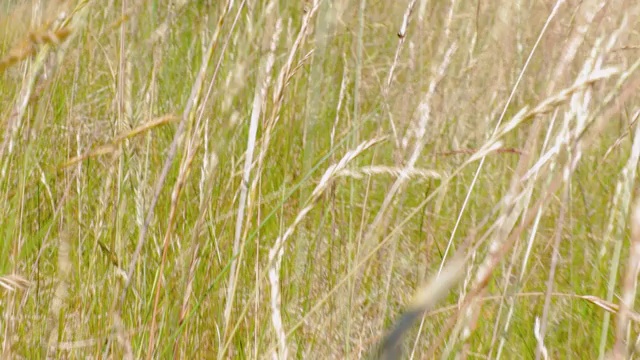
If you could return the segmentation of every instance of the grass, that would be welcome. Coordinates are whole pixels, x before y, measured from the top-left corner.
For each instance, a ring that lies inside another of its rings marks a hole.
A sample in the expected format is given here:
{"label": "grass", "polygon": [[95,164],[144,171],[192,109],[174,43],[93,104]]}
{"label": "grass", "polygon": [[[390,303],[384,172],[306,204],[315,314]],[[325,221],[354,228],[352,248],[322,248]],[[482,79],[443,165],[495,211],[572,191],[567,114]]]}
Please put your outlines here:
{"label": "grass", "polygon": [[419,358],[636,358],[640,340],[634,304],[639,266],[640,212],[635,192],[640,145],[638,126],[638,5],[626,1],[601,6],[592,1],[449,2],[427,1],[174,1],[8,0],[0,5],[0,107],[3,121],[0,143],[0,324],[3,358]]}

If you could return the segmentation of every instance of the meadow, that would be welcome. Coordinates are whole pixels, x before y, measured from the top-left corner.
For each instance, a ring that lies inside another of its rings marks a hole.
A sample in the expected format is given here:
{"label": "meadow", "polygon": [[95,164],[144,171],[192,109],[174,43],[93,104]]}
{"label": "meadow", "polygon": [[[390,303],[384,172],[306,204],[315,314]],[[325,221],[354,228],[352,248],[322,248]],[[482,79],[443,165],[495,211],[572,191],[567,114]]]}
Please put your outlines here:
{"label": "meadow", "polygon": [[0,333],[2,359],[291,359],[623,359],[640,357],[640,313],[634,311],[640,262],[640,203],[636,189],[640,156],[640,3],[631,0],[457,1],[401,0],[3,0],[0,5]]}

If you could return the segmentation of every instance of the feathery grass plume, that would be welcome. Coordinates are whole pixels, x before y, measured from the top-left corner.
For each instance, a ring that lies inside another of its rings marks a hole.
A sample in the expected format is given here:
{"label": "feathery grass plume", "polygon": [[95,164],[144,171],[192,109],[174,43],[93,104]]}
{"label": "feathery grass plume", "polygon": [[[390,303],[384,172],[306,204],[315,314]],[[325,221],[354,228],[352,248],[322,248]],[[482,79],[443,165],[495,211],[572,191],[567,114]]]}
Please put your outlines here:
{"label": "feathery grass plume", "polygon": [[[486,286],[491,274],[498,263],[500,258],[510,249],[514,241],[531,222],[534,218],[534,214],[542,205],[545,198],[547,198],[559,188],[566,176],[564,171],[556,173],[550,182],[545,196],[540,200],[524,214],[524,219],[521,224],[506,240],[501,246],[491,247],[491,251],[490,256],[486,259],[488,260],[478,271],[475,295],[479,294],[484,287]],[[622,73],[618,82],[620,85],[616,87],[616,94],[624,86],[620,83],[629,78],[629,74],[634,72],[638,66],[637,62],[628,70]],[[580,136],[583,141],[583,145],[586,146],[595,139],[596,134],[591,132],[590,137]],[[605,106],[610,105],[615,97],[609,94],[605,102]],[[593,124],[597,116],[592,114],[586,124]],[[573,162],[570,167],[569,171],[574,172],[578,162]],[[636,87],[639,85],[633,82],[627,87]],[[568,161],[565,157],[563,161]],[[571,146],[577,146],[575,143]]]}
{"label": "feathery grass plume", "polygon": [[[522,260],[519,273],[516,281],[510,286],[505,286],[503,294],[505,295],[502,299],[507,301],[507,311],[503,326],[495,326],[491,344],[491,354],[493,353],[495,344],[498,336],[498,333],[501,329],[505,334],[509,330],[514,313],[516,304],[516,297],[512,295],[507,297],[508,293],[515,293],[514,289],[518,289],[524,278],[529,260],[530,260],[531,250],[537,234],[543,212],[540,208],[537,213],[528,237],[526,248]],[[550,144],[556,117],[554,115],[545,136],[541,148],[541,152],[546,151]],[[527,208],[532,200],[533,190],[533,186],[528,186],[524,194],[523,208]],[[500,336],[500,340],[496,352],[496,358],[500,360],[506,341],[506,336]],[[509,274],[517,262],[516,257],[518,256],[518,252],[514,250],[509,267]],[[537,179],[538,171],[530,182],[533,185]],[[522,171],[518,171],[518,175],[523,171],[526,163],[523,161]],[[529,150],[534,146],[528,146]]]}
{"label": "feathery grass plume", "polygon": [[[402,170],[403,174],[398,177],[390,187],[385,196],[382,203],[368,229],[366,233],[362,238],[363,244],[359,252],[359,262],[365,257],[369,255],[371,250],[374,246],[380,231],[387,227],[387,223],[389,218],[387,213],[397,194],[401,193],[405,187],[407,176],[403,173],[411,171],[414,167],[428,141],[427,130],[432,115],[431,102],[441,81],[445,77],[446,72],[457,49],[457,45],[455,42],[444,51],[442,59],[424,97],[418,106],[416,119],[411,124],[411,129],[402,140],[403,147],[407,149],[410,142],[413,146],[412,151],[407,150],[406,154],[407,158]],[[360,279],[357,280],[353,292],[359,288]]]}
{"label": "feathery grass plume", "polygon": [[[551,20],[556,13],[559,5],[562,1],[558,1],[552,10],[551,14],[548,16],[544,26],[540,33],[521,70],[515,83],[512,87],[509,96],[506,101],[494,127],[491,133],[491,137],[495,137],[499,130],[507,113],[507,109],[511,104],[525,72],[528,68],[531,60],[538,47],[539,43]],[[483,156],[480,161],[472,179],[471,183],[468,187],[462,206],[458,213],[455,223],[449,237],[443,257],[441,261],[440,270],[444,264],[452,247],[463,217],[469,205],[469,201],[477,183],[479,176],[483,169],[487,157]],[[448,24],[445,31],[448,37],[449,29],[449,23],[453,13],[454,4],[452,3],[450,7]]]}
{"label": "feathery grass plume", "polygon": [[[511,121],[504,126],[499,133],[507,129],[511,129],[515,128],[515,124],[529,117],[531,113],[539,113],[550,105],[556,106],[560,104],[559,101],[565,101],[569,100],[569,94],[580,94],[585,84],[590,82],[593,79],[605,79],[617,73],[617,71],[606,69],[603,71],[599,69],[593,70],[589,68],[589,62],[585,65],[589,70],[582,76],[587,79],[578,79],[573,87],[543,101],[531,111],[522,111]],[[507,239],[507,235],[511,233],[517,217],[511,216],[511,221],[503,221],[507,218],[502,216],[498,220],[502,228],[491,245],[490,252],[493,252],[502,247],[502,242]],[[567,130],[559,133],[557,139],[558,150],[569,143],[569,139],[580,139],[584,129],[593,121],[593,117],[590,117],[591,122],[587,121],[577,122],[572,138]],[[576,164],[579,157],[580,145],[577,141],[574,144],[570,144],[571,154],[577,154],[577,158],[573,159],[568,163],[560,157],[563,164],[567,167],[562,169],[562,181],[568,181],[572,172],[575,171]],[[461,329],[463,340],[468,339],[477,323],[477,317],[478,311],[473,311],[468,308],[465,314],[465,324]],[[505,198],[505,204],[510,204],[505,207],[505,213],[518,214],[520,211],[514,211],[514,207],[517,203],[515,199],[518,198],[522,199],[524,197],[513,194]],[[455,341],[455,339],[459,334],[455,331],[444,354],[449,354]],[[539,335],[544,336],[545,317],[540,322]],[[483,271],[483,264],[478,272],[478,278],[482,278],[489,274]],[[572,113],[568,113],[565,122],[574,117]],[[476,291],[476,296],[481,293]],[[550,277],[553,278],[553,270]],[[518,208],[523,209],[521,204]],[[538,357],[541,354],[539,350]],[[556,186],[560,185],[559,181]],[[477,290],[481,288],[476,287]]]}
{"label": "feathery grass plume", "polygon": [[2,288],[8,292],[13,292],[19,289],[23,290],[28,288],[31,286],[31,282],[30,282],[22,276],[17,274],[10,274],[8,275],[0,276],[0,288]]}
{"label": "feathery grass plume", "polygon": [[[581,159],[583,151],[581,135],[589,124],[588,121],[593,92],[590,86],[572,94],[569,106],[569,110],[565,112],[565,123],[563,127],[567,132],[562,139],[558,137],[558,145],[564,142],[575,142],[568,153],[569,158],[563,170],[565,177],[565,186],[564,203],[568,204],[570,200],[570,189],[569,184],[572,180],[573,173],[570,169],[573,164]],[[536,358],[538,359],[547,353],[544,347],[544,340],[546,333],[547,322],[551,305],[551,294],[553,290],[554,278],[560,255],[560,245],[563,232],[563,227],[566,220],[566,206],[561,206],[560,213],[557,219],[557,228],[554,237],[553,253],[550,266],[549,276],[547,282],[547,291],[538,333],[540,338],[536,352]],[[619,29],[623,29],[627,21],[623,21],[621,27],[611,35],[607,45],[602,46],[602,38],[596,39],[589,55],[586,59],[575,82],[579,83],[589,78],[591,74],[601,72],[604,55],[610,52],[620,33]],[[570,123],[574,123],[572,129]]]}
{"label": "feathery grass plume", "polygon": [[[87,13],[85,6],[79,5],[80,10],[71,18],[63,18],[59,25],[51,22],[44,25],[42,30],[30,33],[27,40],[7,55],[4,59],[0,60],[0,75],[8,67],[33,55],[37,55],[28,70],[27,78],[23,82],[19,97],[15,102],[7,124],[8,131],[5,131],[4,138],[0,146],[0,161],[4,161],[0,173],[1,178],[6,175],[9,155],[13,154],[18,135],[22,129],[25,115],[29,106],[38,94],[39,86],[45,82],[47,72],[51,72],[55,66],[55,62],[61,60],[63,53],[55,59],[53,51],[72,34],[69,23],[77,20]],[[51,29],[55,26],[59,28]]]}
{"label": "feathery grass plume", "polygon": [[295,219],[282,235],[277,238],[269,251],[269,256],[268,275],[271,288],[271,297],[272,323],[278,343],[278,352],[274,354],[274,358],[281,359],[288,359],[288,348],[281,315],[280,274],[280,270],[285,250],[285,244],[287,240],[293,233],[298,224],[303,220],[316,204],[322,194],[328,187],[330,183],[336,176],[341,171],[356,157],[371,147],[383,141],[383,137],[363,142],[354,149],[346,153],[339,162],[331,165],[324,173],[307,201],[307,205],[297,214]]}
{"label": "feathery grass plume", "polygon": [[46,24],[40,29],[29,33],[27,38],[10,50],[9,53],[0,59],[0,75],[10,67],[36,54],[39,47],[46,45],[54,47],[59,45],[63,42],[73,33],[69,27],[64,27],[57,29],[51,29],[50,24]]}
{"label": "feathery grass plume", "polygon": [[336,174],[336,176],[345,177],[351,177],[357,179],[361,179],[369,176],[382,175],[388,175],[397,178],[404,177],[408,179],[412,178],[427,179],[442,179],[442,175],[437,172],[432,170],[415,168],[409,169],[404,169],[396,167],[372,165],[373,166],[366,166],[358,168],[349,169],[345,169]]}

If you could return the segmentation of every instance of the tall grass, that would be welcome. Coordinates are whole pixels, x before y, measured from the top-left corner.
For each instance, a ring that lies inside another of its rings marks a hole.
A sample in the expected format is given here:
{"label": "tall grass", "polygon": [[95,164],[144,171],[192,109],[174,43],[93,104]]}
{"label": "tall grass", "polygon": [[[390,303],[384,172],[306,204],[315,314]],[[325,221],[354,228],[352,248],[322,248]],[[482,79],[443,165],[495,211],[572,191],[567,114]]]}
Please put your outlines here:
{"label": "tall grass", "polygon": [[267,0],[184,1],[6,0],[0,6],[0,312],[2,358],[401,358],[637,358],[640,336],[636,303],[640,226],[636,188],[639,156],[639,5],[632,1],[381,1],[312,0],[297,2]]}

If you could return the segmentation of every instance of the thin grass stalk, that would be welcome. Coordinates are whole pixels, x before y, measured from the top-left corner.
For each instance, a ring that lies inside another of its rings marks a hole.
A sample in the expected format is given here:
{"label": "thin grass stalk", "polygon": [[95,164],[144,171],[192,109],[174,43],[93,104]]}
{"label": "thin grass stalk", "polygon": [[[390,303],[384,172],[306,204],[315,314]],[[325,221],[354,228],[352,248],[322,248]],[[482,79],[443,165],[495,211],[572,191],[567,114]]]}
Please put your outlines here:
{"label": "thin grass stalk", "polygon": [[[314,314],[343,286],[351,282],[353,277],[360,273],[360,268],[367,264],[396,234],[427,204],[440,194],[446,186],[468,166],[481,159],[489,153],[503,146],[500,141],[494,139],[484,144],[481,149],[445,178],[438,187],[418,205],[374,247],[357,262],[343,278],[330,290],[297,322],[289,329],[286,335],[288,337],[308,320],[310,316]],[[515,124],[520,124],[526,119],[541,113],[550,111],[550,107],[558,106],[567,99],[567,95],[572,93],[589,84],[611,77],[616,72],[609,72],[594,77],[582,84],[565,89],[545,100],[531,110],[526,106],[518,112],[511,121],[498,132],[497,136],[503,136],[516,128]],[[560,186],[561,174],[557,174],[550,180],[548,190],[542,198],[534,204],[533,209],[536,211],[532,213],[531,206],[517,229],[507,240],[508,244],[516,238],[535,218],[538,210]],[[614,91],[606,98],[603,107],[610,106],[614,98],[612,94],[623,89],[628,96],[632,93],[629,89],[640,85],[635,83],[629,84],[625,87],[625,82],[640,65],[640,60],[628,71],[623,73]],[[476,283],[468,296],[478,295],[480,289]],[[494,230],[493,226],[477,244],[482,244]],[[486,219],[475,228],[481,228],[486,225]],[[529,175],[525,174],[519,178],[525,180]],[[591,123],[599,112],[595,113],[590,120]],[[496,249],[499,255],[505,249]],[[489,281],[485,277],[488,273],[484,273],[482,279]],[[464,306],[468,306],[468,300],[464,300]],[[433,356],[434,346],[429,353]],[[479,280],[477,275],[474,284]],[[606,117],[598,120],[606,121]],[[495,212],[493,210],[487,219]],[[490,265],[491,270],[496,265]],[[499,209],[505,205],[498,205]],[[588,145],[587,139],[584,146]]]}
{"label": "thin grass stalk", "polygon": [[[270,32],[273,34],[269,49],[260,68],[262,72],[258,78],[254,92],[246,149],[244,153],[244,163],[240,185],[240,192],[236,217],[232,258],[235,259],[240,255],[240,247],[244,248],[242,244],[243,230],[245,213],[248,206],[248,198],[249,184],[252,177],[251,174],[254,164],[253,158],[256,146],[256,139],[258,128],[258,122],[261,117],[268,88],[271,81],[271,73],[275,58],[274,53],[276,47],[279,39],[281,28],[281,19],[279,19]],[[227,300],[225,308],[225,329],[228,325],[229,319],[235,291],[235,279],[237,276],[236,267],[241,258],[238,261],[234,260],[231,265],[230,278],[230,285],[227,292]],[[273,2],[269,2],[266,8],[265,18],[271,17],[275,6]]]}
{"label": "thin grass stalk", "polygon": [[337,173],[343,169],[355,158],[363,152],[380,142],[383,139],[373,139],[362,143],[354,149],[346,153],[339,162],[330,166],[325,172],[307,202],[307,205],[297,214],[295,219],[282,235],[276,239],[269,251],[268,277],[271,288],[271,308],[272,314],[271,318],[278,345],[278,351],[273,358],[282,359],[286,359],[289,351],[286,340],[286,334],[284,330],[281,314],[281,309],[280,270],[285,250],[284,246],[287,240],[293,233],[298,225],[313,208]]}
{"label": "thin grass stalk", "polygon": [[[640,201],[636,200],[636,203],[632,212],[630,221],[631,233],[631,241],[627,267],[621,286],[621,295],[620,310],[618,311],[617,322],[613,352],[613,359],[625,359],[629,357],[630,333],[630,324],[631,316],[634,306],[637,288],[638,278],[640,271]],[[635,149],[640,146],[640,141],[634,141],[632,152],[640,152],[640,149]],[[638,133],[640,129],[636,128],[636,139],[639,137]]]}
{"label": "thin grass stalk", "polygon": [[193,117],[197,102],[199,101],[206,71],[214,51],[218,44],[219,35],[227,15],[231,9],[233,1],[228,0],[220,17],[219,17],[215,33],[212,37],[193,85],[187,102],[175,135],[168,150],[168,154],[163,166],[160,174],[155,184],[153,196],[143,226],[140,231],[140,235],[127,272],[126,281],[120,296],[120,309],[124,302],[127,291],[131,283],[131,280],[144,245],[149,226],[154,217],[155,209],[157,203],[170,169],[177,154],[177,150],[178,146],[181,141],[188,122]]}
{"label": "thin grass stalk", "polygon": [[[212,159],[208,161],[208,168],[203,170],[203,177],[207,185],[203,187],[202,196],[198,213],[198,217],[192,231],[191,242],[192,245],[190,250],[191,258],[185,281],[187,285],[183,298],[178,322],[181,328],[187,319],[187,314],[190,298],[191,300],[196,269],[199,262],[199,251],[201,247],[201,243],[200,238],[202,234],[205,218],[208,213],[207,208],[212,195],[214,171],[217,166],[218,162],[217,158],[213,152],[208,156]],[[174,341],[174,358],[179,358],[179,345],[183,338],[183,332],[180,332]]]}
{"label": "thin grass stalk", "polygon": [[[559,80],[560,80],[570,64],[574,59],[578,49],[583,43],[585,39],[585,34],[598,14],[602,14],[605,7],[606,3],[602,3],[599,8],[593,8],[594,2],[584,2],[578,11],[583,15],[578,17],[576,29],[564,47],[563,54],[557,66],[555,67],[553,76],[548,79],[547,94],[554,92]],[[515,286],[519,286],[526,271],[528,261],[533,243],[542,212],[539,212],[538,216],[534,223],[534,228],[529,236],[529,239],[522,266],[519,279]],[[510,302],[508,315],[504,325],[503,333],[508,335],[511,318],[516,304],[511,297]],[[537,122],[534,126],[528,141],[535,141],[541,128],[540,122]],[[496,357],[499,360],[506,343],[506,337],[502,336],[499,344]],[[549,126],[547,134],[545,138],[545,144],[547,144],[552,126]],[[530,146],[526,146],[526,148],[533,148],[533,142]],[[543,145],[543,151],[548,147]],[[493,339],[491,349],[493,349]],[[496,334],[494,332],[494,339]],[[535,176],[537,177],[537,171]]]}
{"label": "thin grass stalk", "polygon": [[[517,281],[513,288],[518,289],[523,280],[526,273],[531,254],[532,248],[537,235],[540,222],[543,212],[539,209],[529,234]],[[508,333],[516,304],[514,296],[508,296],[508,310],[507,315],[502,332],[504,335]],[[557,116],[557,110],[552,117],[551,123],[549,125],[541,149],[542,152],[546,151],[549,145]],[[506,343],[507,337],[501,336],[496,355],[497,360],[501,358],[502,352]],[[533,186],[527,186],[526,199],[523,207],[528,208],[533,196]],[[497,335],[498,327],[496,327],[492,341],[491,352],[493,349],[493,342]],[[537,171],[531,181],[532,185],[536,183],[538,176]],[[505,287],[505,295],[509,288]],[[550,185],[546,182],[545,186]]]}
{"label": "thin grass stalk", "polygon": [[[408,4],[404,14],[401,26],[397,34],[398,38],[398,42],[393,61],[388,72],[387,78],[383,89],[383,93],[386,98],[389,94],[389,91],[394,77],[394,73],[404,44],[405,43],[410,19],[415,7],[417,0],[411,0]],[[388,109],[390,123],[394,137],[395,146],[399,146],[399,141],[396,126],[391,115],[391,113]]]}
{"label": "thin grass stalk", "polygon": [[[272,35],[269,47],[269,51],[263,61],[263,73],[257,82],[254,93],[252,109],[244,161],[244,168],[240,188],[238,211],[236,219],[234,243],[232,256],[233,258],[230,270],[230,274],[229,285],[227,289],[227,299],[225,309],[225,333],[229,327],[231,307],[234,302],[239,266],[242,262],[242,254],[246,240],[243,229],[245,210],[248,205],[249,186],[251,179],[251,173],[254,166],[253,158],[256,145],[256,139],[258,128],[258,124],[261,117],[262,110],[266,106],[265,101],[268,88],[271,83],[271,74],[275,60],[275,51],[280,38],[282,27],[282,21],[279,17],[272,30]],[[272,2],[267,5],[267,15],[271,12],[276,5]],[[222,356],[221,352],[218,357]]]}
{"label": "thin grass stalk", "polygon": [[[637,124],[630,156],[627,163],[620,173],[616,194],[618,206],[613,209],[611,216],[611,224],[616,224],[612,235],[615,245],[609,280],[609,290],[606,301],[612,302],[613,297],[613,291],[617,276],[619,262],[623,240],[622,230],[626,227],[625,215],[629,214],[633,186],[637,171],[637,167],[640,160],[640,123]],[[623,295],[621,303],[621,311],[618,316],[618,323],[615,334],[616,339],[613,351],[614,358],[626,358],[627,350],[624,344],[628,339],[627,330],[628,326],[627,319],[629,310],[632,309],[635,285],[637,281],[634,274],[637,278],[636,249],[636,214],[634,210],[631,221],[632,237],[632,246],[629,258],[629,268],[622,284]],[[608,325],[609,313],[605,313],[605,324]]]}
{"label": "thin grass stalk", "polygon": [[[505,235],[497,234],[489,249],[489,255],[479,269],[476,278],[474,289],[466,298],[465,307],[473,304],[473,298],[481,295],[491,276],[490,275],[499,263],[501,258],[511,247],[516,238],[533,219],[535,216],[529,208],[520,227],[503,241]],[[583,82],[580,86],[576,85],[564,90],[553,96],[543,101],[532,110],[524,109],[520,112],[508,123],[504,125],[504,130],[510,131],[515,128],[513,124],[522,122],[525,119],[530,117],[534,113],[539,113],[543,111],[548,111],[546,104],[553,104],[557,107],[560,99],[568,100],[568,93],[572,93],[585,86],[584,84],[589,83],[591,77]],[[518,200],[521,196],[514,197],[508,196],[503,199],[503,214],[509,214],[512,220],[508,223],[513,223],[514,217],[521,209],[517,212],[514,206],[518,204]],[[462,320],[467,323],[463,332],[465,339],[468,339],[474,326],[477,312],[465,308],[461,309],[461,313],[465,313],[466,320]],[[545,196],[549,196],[557,190],[561,184],[565,175],[564,172],[555,175],[549,186],[548,191]],[[462,328],[457,326],[455,331],[450,337],[450,341],[445,352],[442,354],[445,358],[449,352],[453,350],[452,347]],[[606,78],[617,72],[614,71],[600,71],[593,77],[597,78],[602,77]],[[502,234],[510,234],[505,230],[511,227],[509,226],[504,227],[505,221],[499,219],[495,224],[501,224]],[[589,119],[586,123],[591,126],[595,121],[598,111],[591,115]],[[583,137],[584,131],[575,137],[587,143],[587,140]],[[519,176],[514,179],[514,184],[527,178],[526,174],[523,178]],[[612,99],[610,95],[605,102],[606,106],[612,103]],[[570,172],[574,171],[577,162],[571,163]],[[541,205],[539,201],[534,209],[538,209]],[[627,72],[620,77],[627,78]],[[633,65],[632,69],[637,68]],[[490,234],[493,230],[486,233]],[[617,86],[617,90],[621,89]],[[502,133],[501,129],[498,133]],[[562,143],[561,141],[556,147]]]}
{"label": "thin grass stalk", "polygon": [[[264,164],[264,160],[268,150],[273,130],[279,120],[280,116],[279,112],[281,108],[285,89],[290,78],[296,70],[292,71],[294,58],[303,40],[307,35],[307,29],[313,17],[319,6],[320,0],[315,0],[311,9],[308,10],[303,18],[301,27],[290,51],[286,62],[281,69],[276,82],[273,97],[274,106],[268,121],[265,127],[260,150],[257,160],[257,164],[253,172],[257,175],[253,177],[250,188],[250,195],[247,199],[253,198],[253,194],[256,190]],[[234,242],[234,249],[238,250],[237,255],[232,256],[229,286],[232,290],[227,290],[231,297],[227,297],[225,307],[225,314],[229,313],[234,301],[234,290],[236,286],[237,278],[237,264],[241,260],[242,250],[241,243]],[[229,322],[225,319],[225,332],[230,340],[232,334],[235,330],[229,331]],[[227,339],[221,349],[220,356],[226,351],[226,347],[230,343]]]}
{"label": "thin grass stalk", "polygon": [[[637,154],[636,141],[640,141],[637,129],[633,147],[627,163],[618,176],[614,195],[612,199],[612,203],[608,226],[603,237],[614,244],[613,254],[610,266],[606,301],[612,302],[613,300],[623,240],[622,230],[625,226],[629,211],[633,183],[636,176],[638,159],[640,158],[640,153]],[[601,333],[599,351],[599,359],[604,359],[606,355],[606,349],[607,337],[611,315],[608,313],[604,313],[603,322]],[[624,73],[622,77],[626,78],[640,66],[640,60],[638,60],[630,70]],[[631,84],[636,87],[640,86],[640,82],[637,80]],[[600,257],[604,256],[604,246],[599,255]]]}
{"label": "thin grass stalk", "polygon": [[406,181],[408,177],[406,173],[412,171],[426,144],[428,139],[426,135],[429,122],[431,119],[431,101],[439,84],[444,77],[453,55],[457,49],[457,45],[454,42],[446,51],[435,75],[431,82],[428,90],[418,108],[418,115],[414,125],[415,129],[413,136],[415,140],[413,151],[408,154],[407,162],[403,168],[402,172],[387,192],[381,206],[380,207],[366,234],[363,238],[365,242],[358,258],[362,258],[363,254],[368,254],[373,243],[376,239],[380,230],[386,228],[387,212],[395,197],[405,185]]}
{"label": "thin grass stalk", "polygon": [[[184,151],[186,155],[181,164],[180,171],[172,195],[170,211],[169,222],[165,236],[161,263],[154,301],[152,321],[147,356],[151,356],[154,345],[152,339],[156,316],[158,309],[158,304],[162,282],[163,269],[165,264],[171,235],[175,221],[178,200],[181,192],[191,171],[191,165],[195,157],[201,146],[204,131],[202,121],[204,108],[210,98],[212,88],[223,56],[228,44],[231,35],[236,25],[241,12],[246,2],[242,1],[238,8],[228,36],[221,49],[221,56],[210,80],[210,84],[206,93],[200,103],[195,120],[192,132],[188,134],[188,138],[185,142]],[[197,220],[192,245],[192,258],[189,264],[187,284],[182,307],[180,314],[180,322],[184,322],[186,308],[195,274],[195,268],[197,261],[198,242],[195,240],[201,230],[203,215],[207,212],[203,209]],[[174,355],[177,350],[178,340],[183,337],[177,337],[174,343]],[[205,204],[201,201],[201,207]],[[214,166],[216,164],[214,156]]]}
{"label": "thin grass stalk", "polygon": [[[253,172],[255,175],[252,179],[248,198],[246,199],[253,201],[259,185],[265,164],[265,160],[269,149],[273,133],[275,128],[279,122],[286,89],[291,79],[306,61],[311,57],[312,51],[303,56],[296,66],[294,66],[295,57],[298,53],[304,41],[309,34],[308,29],[322,1],[323,0],[314,0],[309,7],[305,7],[305,14],[295,39],[288,54],[285,64],[281,67],[274,85],[272,98],[273,106],[264,126],[259,152]],[[238,328],[246,310],[246,307],[241,316],[230,331],[228,325],[225,330],[228,334],[228,338],[225,342],[219,355],[223,354],[229,346],[232,336]],[[239,252],[239,256],[232,259],[233,263],[238,263],[241,259],[245,242],[243,242]],[[246,240],[247,229],[242,239]],[[227,299],[227,307],[230,300],[231,299]]]}
{"label": "thin grass stalk", "polygon": [[[533,57],[537,50],[541,41],[553,19],[557,13],[559,8],[564,2],[566,0],[558,0],[555,4],[547,18],[543,27],[539,33],[537,38],[521,70],[499,117],[495,125],[492,135],[493,136],[499,132],[508,109],[525,74]],[[472,193],[475,188],[475,185],[485,162],[486,158],[483,157],[480,162],[469,187],[461,208],[452,231],[442,258],[440,268],[441,269],[447,258],[457,232],[457,230],[467,207]]]}
{"label": "thin grass stalk", "polygon": [[347,63],[344,59],[344,63],[339,95],[338,96],[338,101],[336,107],[336,113],[330,135],[330,148],[333,148],[335,143],[335,138],[341,114],[343,101],[344,101],[347,82],[348,84]]}
{"label": "thin grass stalk", "polygon": [[[586,125],[588,111],[592,93],[590,88],[586,88],[584,91],[574,93],[571,98],[570,109],[565,115],[565,129],[568,125],[568,122],[575,119],[575,126],[572,132],[566,131],[568,139],[564,140],[559,138],[559,140],[569,142],[572,140],[576,141],[575,152],[569,153],[570,159],[569,164],[580,159],[582,152],[579,135],[583,130]],[[546,331],[549,309],[551,305],[551,295],[558,258],[563,224],[566,211],[565,206],[561,206],[560,213],[558,220],[558,228],[554,237],[555,239],[549,277],[547,283],[547,294],[543,308],[543,313],[537,328],[539,339],[538,346],[536,350],[536,360],[540,359],[544,354],[542,346],[546,335]],[[576,82],[580,82],[589,77],[591,73],[598,70],[602,62],[602,56],[600,48],[601,41],[598,39],[593,47],[590,57],[586,60]],[[565,173],[567,177],[565,181],[570,182],[572,178],[570,172],[566,168]],[[569,188],[567,187],[564,204],[569,204]],[[603,51],[608,51],[608,49],[603,49]]]}
{"label": "thin grass stalk", "polygon": [[[200,195],[200,208],[196,222],[192,231],[190,252],[191,256],[188,269],[185,271],[186,277],[185,281],[187,285],[183,299],[179,317],[180,329],[184,327],[187,320],[187,312],[195,279],[197,266],[199,262],[199,251],[201,247],[199,239],[203,230],[205,216],[208,214],[207,208],[211,199],[213,187],[213,172],[219,162],[215,152],[209,151],[209,119],[203,122],[206,104],[211,97],[216,79],[222,63],[224,56],[242,12],[246,4],[246,0],[242,0],[238,7],[236,14],[228,34],[221,48],[219,59],[215,67],[202,103],[197,111],[196,122],[194,126],[196,133],[201,134],[198,143],[203,142],[205,154],[202,166],[202,176],[199,183]],[[179,344],[184,338],[184,332],[180,331],[179,335],[175,338],[173,348],[174,358],[179,357]]]}
{"label": "thin grass stalk", "polygon": [[178,209],[178,203],[180,199],[180,195],[190,173],[192,164],[196,154],[197,146],[187,146],[186,154],[181,163],[178,177],[172,191],[170,209],[167,226],[163,242],[163,247],[159,269],[157,271],[157,279],[153,304],[152,315],[149,331],[149,337],[147,349],[147,360],[152,359],[155,351],[155,336],[156,320],[158,312],[158,305],[160,296],[160,292],[163,286],[164,269],[167,259],[167,255],[169,248],[170,240],[172,235]]}
{"label": "thin grass stalk", "polygon": [[[280,119],[280,110],[283,104],[285,90],[288,85],[291,78],[309,58],[313,51],[306,54],[294,68],[293,63],[296,55],[308,33],[307,29],[316,13],[322,0],[314,0],[311,7],[305,7],[305,13],[300,28],[288,54],[286,62],[281,68],[275,84],[272,99],[273,103],[273,107],[264,127],[260,150],[254,172],[255,175],[251,183],[249,199],[253,198],[261,179],[261,175],[264,167],[264,161],[267,154],[274,129]],[[218,354],[221,356],[225,353],[230,345],[233,335],[237,330],[244,315],[248,309],[246,306],[235,325],[228,331],[229,327],[224,331],[228,334],[221,349]],[[231,264],[239,262],[239,257],[234,257]],[[241,248],[239,254],[243,253]]]}
{"label": "thin grass stalk", "polygon": [[[364,40],[365,28],[367,21],[365,14],[367,7],[367,0],[359,0],[358,13],[357,34],[355,39],[356,43],[354,78],[353,90],[352,119],[357,122],[361,121],[362,93],[362,83],[364,56]],[[344,342],[344,348],[350,353],[350,341],[346,340],[351,337],[353,322],[353,307],[357,284],[357,279],[350,279],[348,291],[349,296],[345,300],[342,305],[346,310],[344,330],[343,334]],[[356,243],[355,247],[348,256],[350,260],[348,266],[352,266],[352,259],[357,258],[359,250],[362,244],[362,237],[356,233],[356,220],[351,212],[348,216],[348,226],[347,241],[350,243]],[[350,180],[348,202],[349,206],[355,206],[356,192],[354,183]],[[360,138],[360,132],[355,132],[351,134],[349,141],[349,146],[354,146]]]}
{"label": "thin grass stalk", "polygon": [[552,258],[551,258],[549,274],[546,285],[546,293],[543,308],[542,318],[536,318],[536,325],[535,323],[537,344],[536,351],[536,360],[541,358],[548,359],[548,350],[544,347],[544,342],[551,303],[556,271],[560,255],[560,247],[562,239],[564,227],[566,220],[567,209],[570,199],[570,186],[566,182],[565,187],[564,201],[560,208],[560,212],[556,224],[556,228],[554,236],[554,242],[552,246]]}

